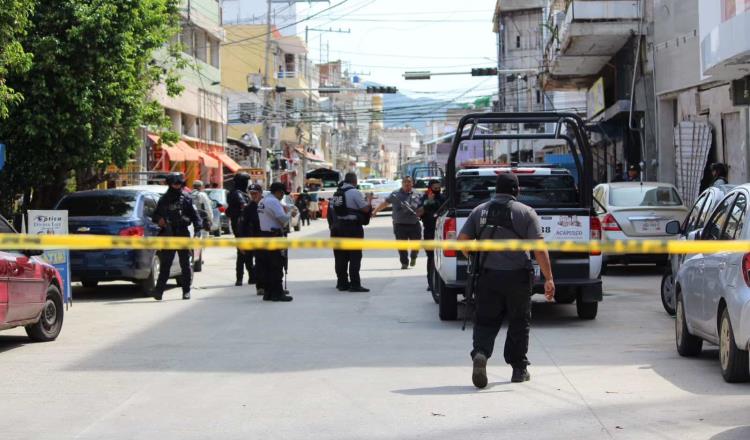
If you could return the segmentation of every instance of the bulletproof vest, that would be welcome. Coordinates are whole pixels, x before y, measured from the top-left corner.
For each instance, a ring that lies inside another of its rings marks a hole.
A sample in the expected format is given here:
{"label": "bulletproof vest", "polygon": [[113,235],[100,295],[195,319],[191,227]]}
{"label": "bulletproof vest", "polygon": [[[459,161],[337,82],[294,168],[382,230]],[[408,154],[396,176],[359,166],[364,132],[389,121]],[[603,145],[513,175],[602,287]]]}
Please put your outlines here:
{"label": "bulletproof vest", "polygon": [[346,192],[354,188],[346,188],[348,189],[339,188],[334,194],[332,198],[332,205],[336,216],[341,217],[349,215],[349,210],[346,205],[346,200],[345,196]]}
{"label": "bulletproof vest", "polygon": [[167,213],[166,220],[172,228],[181,228],[186,227],[190,224],[190,220],[184,215],[184,206],[185,200],[182,198],[185,197],[181,195],[171,200],[167,205]]}

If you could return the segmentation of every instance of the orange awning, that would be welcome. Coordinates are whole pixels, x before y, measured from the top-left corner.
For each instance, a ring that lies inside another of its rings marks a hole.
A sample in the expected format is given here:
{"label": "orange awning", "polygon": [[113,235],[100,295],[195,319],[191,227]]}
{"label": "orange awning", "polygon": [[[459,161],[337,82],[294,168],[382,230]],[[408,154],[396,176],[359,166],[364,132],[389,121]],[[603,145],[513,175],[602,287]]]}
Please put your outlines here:
{"label": "orange awning", "polygon": [[219,153],[214,153],[214,155],[218,160],[222,162],[225,167],[229,169],[232,173],[236,173],[242,167],[238,164],[226,154],[222,152]]}
{"label": "orange awning", "polygon": [[220,165],[218,160],[199,150],[197,150],[200,156],[204,166],[207,168],[214,168],[218,169]]}
{"label": "orange awning", "polygon": [[167,156],[169,161],[176,162],[182,162],[186,161],[186,154],[182,150],[178,148],[173,146],[161,145],[160,148],[165,152]]}
{"label": "orange awning", "polygon": [[201,158],[199,152],[184,141],[178,141],[172,148],[177,148],[182,151],[185,155],[185,160],[191,162],[199,162]]}

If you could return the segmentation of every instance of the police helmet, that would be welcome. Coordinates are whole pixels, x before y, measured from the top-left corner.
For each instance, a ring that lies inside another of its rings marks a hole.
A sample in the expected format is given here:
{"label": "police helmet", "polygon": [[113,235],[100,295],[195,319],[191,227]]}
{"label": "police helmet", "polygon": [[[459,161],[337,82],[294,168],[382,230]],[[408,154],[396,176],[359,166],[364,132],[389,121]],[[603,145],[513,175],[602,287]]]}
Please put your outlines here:
{"label": "police helmet", "polygon": [[286,193],[286,188],[284,184],[280,182],[275,182],[270,186],[269,190],[271,193],[282,192]]}
{"label": "police helmet", "polygon": [[171,174],[167,175],[165,180],[167,185],[171,186],[177,183],[184,186],[185,184],[185,178],[183,174],[181,173],[169,173]]}

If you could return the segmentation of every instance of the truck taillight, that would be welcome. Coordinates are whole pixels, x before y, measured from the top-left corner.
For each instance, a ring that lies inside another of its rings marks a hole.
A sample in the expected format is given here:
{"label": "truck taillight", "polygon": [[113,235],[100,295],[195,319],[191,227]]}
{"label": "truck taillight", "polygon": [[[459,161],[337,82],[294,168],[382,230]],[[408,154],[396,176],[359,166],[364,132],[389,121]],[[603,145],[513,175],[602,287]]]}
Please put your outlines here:
{"label": "truck taillight", "polygon": [[605,231],[610,231],[617,232],[621,231],[621,228],[612,214],[607,214],[604,218],[600,228]]}
{"label": "truck taillight", "polygon": [[145,228],[142,226],[133,226],[135,227],[130,227],[120,230],[119,234],[120,236],[133,237],[141,237],[145,236]]}
{"label": "truck taillight", "polygon": [[[590,219],[590,240],[601,240],[602,236],[602,226],[600,221],[598,217],[592,216]],[[602,255],[600,251],[592,251],[590,254],[594,256]]]}
{"label": "truck taillight", "polygon": [[[451,217],[445,219],[443,230],[443,240],[454,240],[457,238],[457,234],[456,230],[457,228],[456,219]],[[442,254],[446,257],[456,257],[456,250],[444,250]]]}
{"label": "truck taillight", "polygon": [[750,253],[746,253],[743,257],[742,262],[742,272],[744,280],[747,286],[750,287]]}

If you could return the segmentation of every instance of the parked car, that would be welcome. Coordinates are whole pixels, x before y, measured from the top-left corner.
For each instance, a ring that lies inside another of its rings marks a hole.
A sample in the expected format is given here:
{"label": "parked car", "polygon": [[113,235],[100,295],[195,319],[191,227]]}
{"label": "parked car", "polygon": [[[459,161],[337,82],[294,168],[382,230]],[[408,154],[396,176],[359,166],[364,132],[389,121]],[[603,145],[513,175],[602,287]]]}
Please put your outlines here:
{"label": "parked car", "polygon": [[[741,382],[749,380],[748,352],[750,341],[750,253],[722,251],[718,252],[686,255],[675,278],[676,309],[675,330],[676,347],[679,354],[686,357],[696,356],[701,352],[704,341],[718,345],[721,371],[726,382]],[[748,214],[748,200],[750,196],[750,184],[744,184],[730,191],[712,212],[704,227],[696,233],[696,239],[708,241],[723,240],[750,240],[750,222],[746,221]],[[679,222],[675,221],[666,226],[669,233],[678,234],[682,232]]]}
{"label": "parked car", "polygon": [[[207,189],[206,192],[211,200],[215,201],[218,214],[219,222],[221,229],[221,233],[228,234],[231,232],[230,220],[225,212],[228,206],[228,191],[224,189]],[[217,214],[215,210],[213,214]]]}
{"label": "parked car", "polygon": [[[733,189],[734,185],[723,185],[716,187],[711,187],[705,190],[698,198],[693,205],[681,227],[680,232],[678,236],[679,240],[695,240],[698,233],[704,226],[708,219],[709,215],[729,191]],[[670,315],[674,316],[676,312],[676,302],[674,293],[674,277],[678,272],[681,265],[684,259],[684,255],[679,254],[669,256],[670,262],[661,281],[661,298],[664,309]]]}
{"label": "parked car", "polygon": [[[594,188],[595,210],[601,224],[603,242],[621,240],[664,240],[675,238],[665,232],[666,224],[675,220],[682,223],[687,215],[688,209],[684,204],[675,187],[671,184],[654,182],[622,182],[602,184]],[[603,254],[603,271],[610,263],[645,263],[668,264],[667,255],[642,254],[611,255]]]}
{"label": "parked car", "polygon": [[[150,220],[159,198],[166,190],[166,186],[148,185],[107,190],[82,191],[65,196],[58,204],[56,209],[68,210],[70,234],[90,234],[141,237],[158,235],[161,228]],[[118,249],[97,251],[71,251],[71,272],[73,281],[80,281],[84,287],[96,287],[101,281],[130,281],[139,285],[145,295],[155,288],[159,272],[159,260],[154,250],[124,250]],[[179,285],[182,276],[178,260],[176,258],[170,272],[170,277],[175,278]],[[200,251],[196,251],[194,261],[202,262]],[[199,272],[202,267],[194,267]]]}
{"label": "parked car", "polygon": [[[0,330],[23,326],[27,334],[33,341],[42,342],[51,341],[57,338],[61,331],[64,317],[64,309],[62,289],[63,283],[57,270],[37,257],[43,251],[0,251]],[[17,233],[4,218],[0,217],[0,233],[12,234]]]}

